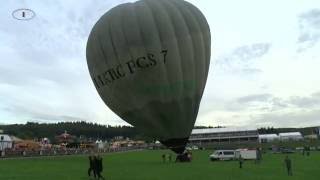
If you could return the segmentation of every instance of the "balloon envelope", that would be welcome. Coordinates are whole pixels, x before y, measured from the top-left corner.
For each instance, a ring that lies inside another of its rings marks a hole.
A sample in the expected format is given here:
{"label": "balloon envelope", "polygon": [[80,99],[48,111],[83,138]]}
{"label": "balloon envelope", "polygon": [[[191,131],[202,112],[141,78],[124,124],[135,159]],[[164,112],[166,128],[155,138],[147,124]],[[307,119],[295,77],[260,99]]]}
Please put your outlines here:
{"label": "balloon envelope", "polygon": [[197,116],[200,102],[205,87],[210,61],[210,30],[206,19],[198,9],[189,3],[182,0],[142,0],[137,2],[122,4],[110,10],[102,16],[94,26],[90,34],[87,44],[87,63],[91,77],[99,94],[107,106],[124,120],[137,128],[143,133],[160,141],[177,153],[182,153],[192,130]]}

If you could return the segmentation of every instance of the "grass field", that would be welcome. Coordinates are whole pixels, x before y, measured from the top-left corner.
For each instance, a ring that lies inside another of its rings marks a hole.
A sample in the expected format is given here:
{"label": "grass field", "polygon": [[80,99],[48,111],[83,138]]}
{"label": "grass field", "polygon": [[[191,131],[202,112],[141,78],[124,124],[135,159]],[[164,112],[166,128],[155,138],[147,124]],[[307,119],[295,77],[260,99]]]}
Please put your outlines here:
{"label": "grass field", "polygon": [[[268,154],[264,155],[262,163],[258,165],[251,161],[245,161],[243,170],[238,168],[238,162],[234,161],[226,162],[211,162],[207,159],[211,151],[193,151],[193,163],[163,163],[160,156],[164,153],[169,153],[169,151],[147,151],[108,154],[103,157],[104,169],[103,176],[110,180],[210,180],[214,179],[219,180],[303,180],[315,180],[320,178],[320,152],[312,152],[311,156],[307,157],[297,153],[290,155],[293,163],[293,176],[287,176],[283,162],[284,154]],[[78,180],[91,179],[87,177],[88,159],[86,156],[65,156],[63,157],[49,157],[22,159],[8,159],[0,160],[0,180]]]}

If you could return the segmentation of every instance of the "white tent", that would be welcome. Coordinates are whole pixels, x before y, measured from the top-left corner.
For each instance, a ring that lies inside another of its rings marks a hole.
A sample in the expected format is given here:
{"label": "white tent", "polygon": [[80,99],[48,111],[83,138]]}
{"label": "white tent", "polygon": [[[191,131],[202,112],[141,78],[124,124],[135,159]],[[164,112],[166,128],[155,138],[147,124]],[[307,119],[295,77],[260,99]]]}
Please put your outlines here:
{"label": "white tent", "polygon": [[0,151],[1,151],[8,148],[8,149],[12,148],[12,140],[10,136],[6,134],[0,134]]}
{"label": "white tent", "polygon": [[298,140],[302,140],[303,138],[302,134],[299,132],[288,132],[286,133],[279,133],[279,137],[281,141],[293,140],[297,141]]}
{"label": "white tent", "polygon": [[271,142],[277,140],[279,140],[279,136],[276,134],[259,134],[259,142],[262,143]]}

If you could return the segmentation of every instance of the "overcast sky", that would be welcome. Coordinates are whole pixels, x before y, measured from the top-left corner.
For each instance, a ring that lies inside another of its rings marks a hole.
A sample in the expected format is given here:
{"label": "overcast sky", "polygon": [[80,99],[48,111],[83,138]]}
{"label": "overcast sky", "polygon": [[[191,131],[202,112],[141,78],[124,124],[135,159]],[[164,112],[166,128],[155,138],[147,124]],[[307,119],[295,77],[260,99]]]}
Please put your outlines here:
{"label": "overcast sky", "polygon": [[[206,17],[211,29],[212,37],[212,53],[210,69],[206,88],[202,100],[196,125],[252,126],[257,127],[267,126],[286,127],[320,126],[320,0],[310,1],[274,0],[258,1],[254,0],[230,1],[188,0],[200,9]],[[88,0],[22,1],[1,1],[0,12],[0,124],[24,123],[28,121],[39,122],[51,122],[83,120],[104,124],[117,125],[127,124],[105,106],[93,86],[87,67],[85,53],[86,42],[91,29],[100,16],[111,8],[129,0],[98,0],[93,2]],[[37,14],[34,18],[28,21],[20,21],[12,18],[12,12],[20,8],[30,8]]]}

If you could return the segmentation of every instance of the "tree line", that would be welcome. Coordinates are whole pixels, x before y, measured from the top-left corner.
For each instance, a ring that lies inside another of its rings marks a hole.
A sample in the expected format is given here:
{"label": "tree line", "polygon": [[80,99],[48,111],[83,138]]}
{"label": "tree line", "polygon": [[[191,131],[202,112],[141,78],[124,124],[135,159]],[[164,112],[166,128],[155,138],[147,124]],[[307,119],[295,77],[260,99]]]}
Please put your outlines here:
{"label": "tree line", "polygon": [[4,131],[5,134],[13,135],[19,138],[24,139],[38,139],[46,137],[53,141],[57,136],[67,131],[67,133],[77,137],[82,137],[94,139],[109,140],[117,136],[127,137],[131,139],[138,139],[149,140],[148,138],[138,132],[135,127],[127,126],[119,126],[101,125],[96,123],[92,123],[83,121],[77,122],[70,122],[48,123],[44,123],[28,122],[25,124],[20,124],[0,125],[0,129]]}
{"label": "tree line", "polygon": [[[82,121],[78,121],[76,122],[68,122],[48,123],[44,123],[28,122],[25,124],[20,124],[0,125],[0,129],[2,129],[6,135],[7,134],[13,135],[22,139],[38,139],[46,137],[54,141],[55,137],[56,136],[66,132],[77,137],[90,138],[94,140],[98,139],[105,140],[109,140],[115,137],[120,136],[127,138],[127,137],[134,140],[144,140],[148,142],[154,141],[154,139],[146,136],[138,131],[135,127],[129,126],[118,126],[102,125],[100,124]],[[313,127],[299,128],[283,128],[266,127],[258,129],[259,134],[277,134],[283,132],[290,132],[297,131],[302,133],[303,135],[314,134],[318,133],[317,128]],[[223,126],[212,127],[210,126],[195,126],[194,129],[203,128],[222,128]]]}

